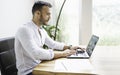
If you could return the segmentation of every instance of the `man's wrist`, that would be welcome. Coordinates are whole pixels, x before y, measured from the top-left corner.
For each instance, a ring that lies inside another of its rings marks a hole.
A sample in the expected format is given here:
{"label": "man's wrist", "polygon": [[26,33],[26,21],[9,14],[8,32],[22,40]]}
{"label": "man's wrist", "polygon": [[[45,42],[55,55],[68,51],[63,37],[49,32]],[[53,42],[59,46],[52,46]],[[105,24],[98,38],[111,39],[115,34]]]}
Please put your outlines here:
{"label": "man's wrist", "polygon": [[70,49],[71,49],[72,45],[67,46],[69,45],[65,45],[63,49],[63,50]]}
{"label": "man's wrist", "polygon": [[68,48],[69,49],[71,50],[72,45],[69,45]]}

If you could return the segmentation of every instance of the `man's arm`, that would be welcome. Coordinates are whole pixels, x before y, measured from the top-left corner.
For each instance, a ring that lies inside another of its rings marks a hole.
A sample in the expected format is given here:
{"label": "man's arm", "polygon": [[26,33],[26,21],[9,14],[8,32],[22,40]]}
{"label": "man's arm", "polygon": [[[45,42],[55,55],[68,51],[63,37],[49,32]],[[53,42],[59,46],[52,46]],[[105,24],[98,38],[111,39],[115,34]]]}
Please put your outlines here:
{"label": "man's arm", "polygon": [[63,49],[63,50],[70,49],[71,49],[72,45],[69,46],[65,45]]}
{"label": "man's arm", "polygon": [[60,51],[54,51],[54,58],[57,59],[55,58],[66,57],[76,53],[76,50],[72,50],[66,49],[68,50]]}

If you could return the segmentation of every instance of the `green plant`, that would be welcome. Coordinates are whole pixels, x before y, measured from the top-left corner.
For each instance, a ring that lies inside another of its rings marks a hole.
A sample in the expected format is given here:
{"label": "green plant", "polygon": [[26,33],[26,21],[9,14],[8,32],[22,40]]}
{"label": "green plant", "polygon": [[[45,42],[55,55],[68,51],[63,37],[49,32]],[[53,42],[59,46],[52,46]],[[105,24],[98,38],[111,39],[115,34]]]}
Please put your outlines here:
{"label": "green plant", "polygon": [[[53,25],[45,25],[47,26],[43,26],[43,27],[51,38],[54,39],[55,38],[54,31],[55,33],[55,28],[57,28]],[[58,36],[58,34],[60,31],[60,29],[58,27],[57,30],[56,36]],[[49,47],[45,45],[42,47],[46,49]]]}
{"label": "green plant", "polygon": [[[43,26],[43,27],[47,32],[49,36],[53,39],[54,39],[55,35],[54,35],[56,27],[53,25],[46,25],[48,26]],[[57,27],[57,36],[60,30],[59,27]]]}

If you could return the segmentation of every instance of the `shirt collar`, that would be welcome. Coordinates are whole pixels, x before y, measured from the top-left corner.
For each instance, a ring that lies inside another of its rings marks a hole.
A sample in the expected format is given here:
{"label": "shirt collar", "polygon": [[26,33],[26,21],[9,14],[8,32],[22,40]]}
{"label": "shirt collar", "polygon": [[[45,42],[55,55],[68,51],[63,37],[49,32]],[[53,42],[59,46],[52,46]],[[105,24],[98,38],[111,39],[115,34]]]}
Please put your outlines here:
{"label": "shirt collar", "polygon": [[42,29],[44,27],[40,26],[38,27],[32,20],[31,21],[33,25],[36,29]]}

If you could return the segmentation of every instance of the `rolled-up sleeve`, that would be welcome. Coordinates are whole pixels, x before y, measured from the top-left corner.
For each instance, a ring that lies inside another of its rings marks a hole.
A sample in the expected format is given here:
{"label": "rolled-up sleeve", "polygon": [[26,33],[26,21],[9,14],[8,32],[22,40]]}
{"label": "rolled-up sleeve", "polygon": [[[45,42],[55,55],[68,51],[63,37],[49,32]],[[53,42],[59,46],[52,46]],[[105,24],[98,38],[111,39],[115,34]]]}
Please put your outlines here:
{"label": "rolled-up sleeve", "polygon": [[30,55],[36,59],[41,60],[49,60],[53,58],[54,57],[54,53],[52,49],[50,49],[46,50],[38,46],[35,41],[33,37],[32,31],[33,32],[32,30],[26,27],[22,27],[18,30],[17,35],[18,39],[20,42],[25,51]]}

